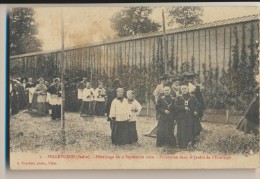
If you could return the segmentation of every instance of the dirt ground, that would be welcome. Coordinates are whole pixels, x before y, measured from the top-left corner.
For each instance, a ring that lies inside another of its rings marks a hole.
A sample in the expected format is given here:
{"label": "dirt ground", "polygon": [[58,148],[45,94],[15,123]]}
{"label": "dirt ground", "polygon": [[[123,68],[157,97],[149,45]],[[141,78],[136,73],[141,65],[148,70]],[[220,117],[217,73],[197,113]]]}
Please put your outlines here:
{"label": "dirt ground", "polygon": [[[110,136],[111,132],[109,123],[105,117],[86,117],[84,118],[80,117],[79,113],[65,113],[66,121],[65,126],[66,144],[65,151],[78,152],[85,151],[108,152],[111,154],[126,154],[124,153],[133,154],[145,154],[150,153],[157,154],[182,152],[177,149],[156,148],[156,140],[157,139],[143,136],[146,133],[152,129],[156,122],[154,117],[149,117],[141,116],[137,122],[138,139],[138,143],[133,145],[117,146],[112,145]],[[49,116],[41,117],[37,117],[25,110],[26,111],[21,111],[16,115],[10,117],[10,152],[26,152],[49,151],[60,151],[62,148],[60,134],[61,125],[60,121],[52,121]],[[214,127],[218,126],[221,128],[224,124],[218,124],[206,122],[202,122],[203,129],[207,131]],[[214,115],[207,114],[205,119],[211,119],[215,118]],[[229,124],[225,124],[225,126],[229,126],[235,130],[235,125]]]}

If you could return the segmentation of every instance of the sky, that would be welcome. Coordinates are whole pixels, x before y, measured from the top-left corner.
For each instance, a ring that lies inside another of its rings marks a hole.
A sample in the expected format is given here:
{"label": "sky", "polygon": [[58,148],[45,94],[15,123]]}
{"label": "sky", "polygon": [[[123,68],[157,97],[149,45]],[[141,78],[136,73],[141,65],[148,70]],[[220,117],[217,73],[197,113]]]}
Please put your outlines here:
{"label": "sky", "polygon": [[[106,7],[104,6],[94,7],[96,6],[86,7],[63,7],[64,32],[65,34],[65,48],[68,47],[93,43],[103,41],[109,37],[112,37],[116,35],[116,33],[111,27],[110,22],[110,18],[117,12],[124,8],[121,6],[111,5]],[[37,36],[43,43],[43,50],[55,50],[61,48],[61,8],[57,7],[39,7],[35,9],[35,20],[38,25],[39,32]],[[204,23],[209,22],[226,19],[244,16],[254,14],[260,14],[260,9],[256,6],[249,7],[243,6],[230,7],[220,6],[203,6],[204,12],[202,19]],[[150,17],[152,19],[156,22],[162,23],[162,9],[166,10],[165,7],[161,7],[155,6],[153,12]],[[168,21],[169,23],[169,18],[165,12],[165,17],[166,25]],[[173,27],[166,26],[166,30],[172,29]],[[174,28],[176,28],[178,24],[174,24]]]}

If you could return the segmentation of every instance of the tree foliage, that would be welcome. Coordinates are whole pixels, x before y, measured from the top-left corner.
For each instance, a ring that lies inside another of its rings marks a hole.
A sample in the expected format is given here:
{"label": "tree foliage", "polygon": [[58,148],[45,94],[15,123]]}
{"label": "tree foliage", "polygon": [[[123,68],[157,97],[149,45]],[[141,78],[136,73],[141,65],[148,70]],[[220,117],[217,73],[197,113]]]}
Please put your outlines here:
{"label": "tree foliage", "polygon": [[188,26],[202,23],[201,17],[203,14],[203,10],[201,7],[191,6],[182,6],[178,7],[174,7],[170,9],[168,9],[168,14],[170,18],[170,20],[169,25],[171,26],[175,23],[179,24],[182,27],[186,27]]}
{"label": "tree foliage", "polygon": [[35,22],[34,17],[34,12],[33,8],[10,8],[9,13],[9,45],[10,55],[15,55],[27,53],[40,51],[42,46],[42,43],[36,36],[38,32],[37,25]]}
{"label": "tree foliage", "polygon": [[132,7],[126,8],[117,13],[110,19],[112,28],[116,30],[119,37],[142,34],[143,33],[153,32],[158,31],[158,30],[161,26],[161,25],[149,19],[149,15],[152,13],[153,9],[150,7],[143,7],[139,6],[137,7]]}

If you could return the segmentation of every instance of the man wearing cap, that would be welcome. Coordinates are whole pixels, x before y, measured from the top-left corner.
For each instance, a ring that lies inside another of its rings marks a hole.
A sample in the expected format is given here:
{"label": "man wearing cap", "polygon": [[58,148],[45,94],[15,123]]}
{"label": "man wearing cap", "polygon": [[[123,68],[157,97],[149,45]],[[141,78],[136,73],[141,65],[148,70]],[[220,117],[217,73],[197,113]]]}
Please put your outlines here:
{"label": "man wearing cap", "polygon": [[127,99],[123,98],[124,92],[123,88],[119,88],[116,90],[117,96],[113,101],[112,100],[109,117],[114,121],[114,124],[113,125],[111,138],[112,140],[112,144],[117,145],[122,145],[129,144],[132,142],[131,141],[129,137],[129,127],[128,122],[130,119],[128,108],[128,104]]}

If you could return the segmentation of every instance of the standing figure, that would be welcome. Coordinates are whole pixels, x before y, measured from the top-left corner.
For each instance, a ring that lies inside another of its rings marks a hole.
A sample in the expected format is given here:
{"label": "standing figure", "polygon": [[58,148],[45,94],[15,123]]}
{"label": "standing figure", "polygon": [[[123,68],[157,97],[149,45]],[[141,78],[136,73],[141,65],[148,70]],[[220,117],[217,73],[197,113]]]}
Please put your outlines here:
{"label": "standing figure", "polygon": [[177,125],[177,142],[180,148],[187,148],[188,144],[190,145],[192,144],[195,137],[194,132],[194,119],[198,114],[198,103],[195,96],[189,93],[188,88],[188,84],[185,80],[181,85],[181,89],[182,95],[177,97],[175,103],[174,107],[175,109],[174,111],[176,115]]}
{"label": "standing figure", "polygon": [[[153,94],[155,98],[155,103],[157,106],[158,101],[160,98],[160,97],[164,95],[164,87],[166,83],[166,77],[164,76],[162,76],[158,79],[160,79],[160,84],[158,84],[156,88],[153,93]],[[144,136],[151,137],[156,137],[157,130],[158,118],[158,113],[156,110],[156,120],[154,126],[151,131],[144,135]]]}
{"label": "standing figure", "polygon": [[76,112],[78,109],[77,104],[78,106],[77,86],[77,82],[76,80],[78,79],[73,79],[75,80],[72,80],[67,91],[64,93],[69,93],[69,111]]}
{"label": "standing figure", "polygon": [[25,89],[23,85],[23,82],[24,78],[19,78],[19,80],[17,80],[17,84],[18,98],[18,104],[19,110],[22,110],[26,108],[26,99],[27,101],[26,96]]}
{"label": "standing figure", "polygon": [[51,106],[51,119],[53,120],[60,119],[61,117],[61,106],[62,102],[61,93],[61,86],[60,79],[55,77],[54,82],[48,89],[47,92],[50,93],[50,102],[49,102]]}
{"label": "standing figure", "polygon": [[78,107],[79,109],[82,105],[83,99],[83,91],[86,87],[87,78],[83,78],[83,80],[77,84],[77,89],[78,93],[77,91],[78,97]]}
{"label": "standing figure", "polygon": [[95,89],[95,103],[96,101],[95,108],[95,112],[97,116],[104,116],[105,112],[105,108],[106,96],[106,91],[104,87],[103,88],[103,84],[100,80],[98,87],[98,88]]}
{"label": "standing figure", "polygon": [[167,86],[165,86],[164,89],[164,96],[161,97],[158,101],[157,106],[156,104],[156,109],[158,113],[158,120],[157,133],[157,137],[156,146],[161,147],[166,145],[167,146],[175,146],[176,144],[174,136],[174,116],[173,112],[174,108],[174,98],[173,100],[170,94],[171,94],[171,87]]}
{"label": "standing figure", "polygon": [[123,96],[124,92],[123,88],[119,88],[115,91],[117,92],[117,97],[112,101],[110,111],[110,116],[109,116],[114,122],[112,130],[112,137],[111,135],[112,143],[115,145],[121,145],[130,144],[131,142],[129,136],[129,131],[128,126],[129,128],[128,121],[130,120],[128,108],[128,104],[127,99],[126,100]]}
{"label": "standing figure", "polygon": [[47,94],[46,95],[47,88],[45,84],[44,85],[44,80],[41,76],[41,78],[39,78],[39,84],[37,85],[35,89],[35,93],[37,94],[37,113],[40,117],[41,116],[45,115],[45,106]]}
{"label": "standing figure", "polygon": [[255,90],[255,96],[249,105],[247,109],[244,114],[244,115],[237,125],[236,129],[243,131],[246,135],[247,134],[251,132],[256,135],[259,134],[259,88],[258,86]]}
{"label": "standing figure", "polygon": [[25,88],[27,92],[28,96],[28,110],[32,110],[32,103],[33,95],[35,91],[35,84],[33,82],[31,77],[28,78],[28,83],[27,83]]}
{"label": "standing figure", "polygon": [[87,82],[86,84],[86,88],[84,88],[82,96],[83,98],[83,103],[82,103],[80,116],[82,117],[91,116],[94,114],[93,109],[94,93],[94,89],[91,87],[90,82]]}
{"label": "standing figure", "polygon": [[193,124],[194,133],[195,137],[199,135],[202,130],[201,122],[200,122],[203,116],[203,115],[205,108],[204,99],[202,93],[200,89],[200,83],[199,85],[195,79],[195,73],[187,73],[187,72],[183,74],[184,76],[184,81],[185,79],[188,83],[189,93],[195,96],[198,103],[198,107],[197,110],[198,114],[195,118]]}
{"label": "standing figure", "polygon": [[113,128],[114,122],[110,117],[110,110],[112,102],[117,96],[117,94],[116,90],[121,87],[122,87],[120,82],[119,79],[115,79],[113,82],[112,87],[108,92],[107,97],[106,112],[107,117],[107,121],[111,122],[110,123],[110,124],[111,133]]}
{"label": "standing figure", "polygon": [[141,111],[142,109],[142,107],[139,102],[135,99],[134,98],[134,92],[132,90],[128,90],[127,92],[128,110],[130,115],[130,119],[128,123],[129,127],[129,133],[130,143],[136,143],[138,141],[138,137],[136,127],[136,123],[137,117]]}
{"label": "standing figure", "polygon": [[19,112],[18,103],[18,94],[17,87],[16,82],[17,84],[16,80],[11,80],[10,83],[10,101],[11,115],[14,115],[18,113]]}

